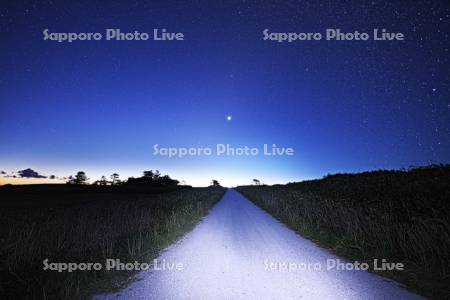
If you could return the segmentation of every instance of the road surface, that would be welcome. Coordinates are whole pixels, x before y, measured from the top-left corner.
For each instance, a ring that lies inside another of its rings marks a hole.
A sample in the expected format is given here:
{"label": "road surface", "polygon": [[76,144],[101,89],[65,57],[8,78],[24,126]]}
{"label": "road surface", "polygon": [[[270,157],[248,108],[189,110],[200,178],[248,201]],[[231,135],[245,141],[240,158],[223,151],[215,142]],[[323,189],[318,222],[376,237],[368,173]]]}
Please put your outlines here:
{"label": "road surface", "polygon": [[196,228],[177,243],[168,248],[158,259],[159,270],[144,271],[137,275],[137,280],[119,293],[97,296],[96,299],[209,299],[332,299],[422,299],[420,297],[407,291],[394,282],[361,270],[337,270],[337,266],[333,267],[332,262],[337,263],[337,257],[298,235],[252,203],[237,191],[229,189],[221,201],[212,209],[210,213]]}

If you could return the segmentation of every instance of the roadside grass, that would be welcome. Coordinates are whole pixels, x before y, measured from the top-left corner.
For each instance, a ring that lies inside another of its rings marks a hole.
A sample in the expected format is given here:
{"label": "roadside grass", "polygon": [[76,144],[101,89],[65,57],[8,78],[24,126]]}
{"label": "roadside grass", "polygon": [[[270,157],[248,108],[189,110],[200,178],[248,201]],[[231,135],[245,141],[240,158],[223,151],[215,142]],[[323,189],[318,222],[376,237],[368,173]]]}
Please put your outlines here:
{"label": "roadside grass", "polygon": [[391,262],[400,262],[405,264],[405,271],[377,271],[376,273],[396,280],[402,283],[408,288],[432,299],[450,299],[450,165],[434,165],[433,166],[397,171],[378,171],[355,174],[340,174],[327,176],[322,179],[284,185],[266,186],[241,186],[236,189],[278,219],[307,238],[339,255],[353,261],[368,262],[371,266],[374,258],[385,259]]}
{"label": "roadside grass", "polygon": [[62,272],[43,270],[43,261],[48,258],[50,262],[100,262],[103,266],[107,258],[116,258],[124,262],[148,262],[157,257],[161,251],[181,237],[195,226],[214,204],[218,202],[225,192],[224,188],[187,188],[163,193],[158,190],[156,194],[148,191],[118,192],[114,191],[97,193],[90,190],[86,192],[64,193],[64,187],[58,187],[58,193],[33,192],[11,193],[0,193],[3,198],[0,202],[0,256],[1,260],[0,273],[0,299],[86,299],[99,292],[113,291],[124,286],[136,272],[130,271],[87,271]]}

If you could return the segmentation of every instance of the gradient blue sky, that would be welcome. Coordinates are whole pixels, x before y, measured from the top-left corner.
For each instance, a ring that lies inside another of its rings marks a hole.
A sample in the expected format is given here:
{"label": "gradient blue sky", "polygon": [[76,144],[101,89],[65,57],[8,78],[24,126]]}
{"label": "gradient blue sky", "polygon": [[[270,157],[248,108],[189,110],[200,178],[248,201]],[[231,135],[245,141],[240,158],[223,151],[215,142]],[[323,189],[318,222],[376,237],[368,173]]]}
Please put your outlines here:
{"label": "gradient blue sky", "polygon": [[[287,1],[283,3],[251,1],[140,2],[61,1],[55,2],[10,1],[1,4],[0,145],[0,169],[9,172],[30,167],[46,175],[68,176],[83,169],[91,179],[117,172],[124,178],[141,174],[142,170],[155,169],[191,184],[207,185],[213,177],[228,185],[249,183],[254,177],[272,183],[320,177],[328,173],[349,172],[450,162],[450,88],[449,51],[450,5],[445,1],[402,6],[400,1],[338,1],[334,4],[311,1]],[[284,44],[261,40],[264,28],[274,31],[323,31],[328,28],[365,31],[381,28],[404,33],[407,40],[392,42],[357,42],[315,41]],[[218,143],[262,147],[263,143],[295,148],[295,157],[203,157],[172,159],[152,155],[153,144],[174,147],[214,147]],[[123,31],[152,32],[154,27],[185,33],[185,40],[177,42],[137,41],[96,41],[61,43],[42,40],[44,28],[54,32],[103,32],[107,28],[119,28]]]}

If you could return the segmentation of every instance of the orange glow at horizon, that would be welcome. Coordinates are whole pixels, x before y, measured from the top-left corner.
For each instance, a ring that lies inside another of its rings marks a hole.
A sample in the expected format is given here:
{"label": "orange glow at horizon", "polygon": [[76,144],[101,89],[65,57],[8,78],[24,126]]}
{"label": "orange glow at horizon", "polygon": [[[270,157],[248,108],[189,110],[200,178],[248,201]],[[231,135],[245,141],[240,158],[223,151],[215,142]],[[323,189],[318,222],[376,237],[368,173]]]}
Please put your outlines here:
{"label": "orange glow at horizon", "polygon": [[66,183],[62,180],[58,179],[38,178],[24,178],[4,177],[0,177],[0,185],[4,185],[8,184],[17,185],[38,184],[61,184]]}

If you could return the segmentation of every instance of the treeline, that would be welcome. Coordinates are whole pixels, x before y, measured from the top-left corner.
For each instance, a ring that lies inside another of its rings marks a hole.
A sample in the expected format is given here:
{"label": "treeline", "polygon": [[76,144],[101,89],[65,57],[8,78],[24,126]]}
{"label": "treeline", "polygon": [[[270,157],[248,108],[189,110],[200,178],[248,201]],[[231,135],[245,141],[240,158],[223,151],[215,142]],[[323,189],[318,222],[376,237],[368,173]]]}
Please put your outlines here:
{"label": "treeline", "polygon": [[[121,180],[119,173],[114,173],[110,175],[109,180],[103,175],[100,180],[93,181],[91,185],[98,185],[102,186],[111,185],[128,185],[133,186],[138,185],[167,187],[179,185],[180,181],[173,179],[168,175],[162,175],[159,171],[148,170],[150,171],[143,171],[143,176],[139,177],[130,177],[126,180]],[[66,183],[73,185],[85,185],[89,184],[89,179],[84,171],[80,171],[75,175],[69,177]]]}
{"label": "treeline", "polygon": [[[143,171],[143,175],[139,177],[130,177],[125,180],[120,179],[120,175],[118,173],[114,173],[107,177],[103,175],[100,179],[91,182],[85,171],[79,171],[74,175],[67,177],[58,177],[54,175],[46,176],[39,173],[29,168],[15,172],[12,172],[11,175],[4,171],[0,171],[0,177],[11,178],[40,178],[57,179],[66,182],[67,185],[84,186],[90,185],[97,186],[123,186],[156,187],[176,187],[178,186],[189,187],[182,181],[180,186],[180,181],[172,178],[168,175],[162,175],[158,170],[154,171],[153,170]],[[210,187],[222,187],[218,180],[214,179],[210,183]],[[259,180],[254,179],[255,184],[259,184]],[[12,184],[6,184],[7,186]]]}

